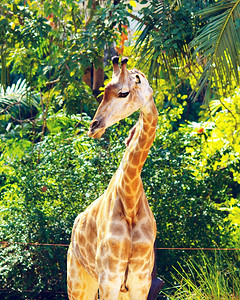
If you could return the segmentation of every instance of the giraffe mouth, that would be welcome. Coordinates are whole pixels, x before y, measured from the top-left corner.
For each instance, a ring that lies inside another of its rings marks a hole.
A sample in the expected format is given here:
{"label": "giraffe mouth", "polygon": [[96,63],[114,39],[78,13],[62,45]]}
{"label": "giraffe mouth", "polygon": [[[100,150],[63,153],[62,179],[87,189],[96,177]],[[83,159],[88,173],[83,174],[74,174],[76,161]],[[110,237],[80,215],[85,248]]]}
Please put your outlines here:
{"label": "giraffe mouth", "polygon": [[96,139],[94,138],[98,139],[101,138],[101,137],[104,133],[105,132],[105,128],[93,128],[95,129],[90,128],[88,132],[88,136],[93,138]]}
{"label": "giraffe mouth", "polygon": [[91,123],[90,126],[88,133],[89,138],[90,137],[97,138],[97,139],[101,137],[104,133],[105,131],[105,127],[103,122],[102,121],[95,118]]}

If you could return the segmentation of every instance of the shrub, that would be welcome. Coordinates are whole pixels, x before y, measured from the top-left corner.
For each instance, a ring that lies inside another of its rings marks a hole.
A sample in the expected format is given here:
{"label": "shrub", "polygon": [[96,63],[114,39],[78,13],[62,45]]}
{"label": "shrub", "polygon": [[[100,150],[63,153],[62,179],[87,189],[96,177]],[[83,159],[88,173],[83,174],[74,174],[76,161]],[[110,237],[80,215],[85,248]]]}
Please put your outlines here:
{"label": "shrub", "polygon": [[[1,210],[0,240],[10,242],[1,248],[0,275],[2,288],[20,291],[22,298],[33,299],[44,297],[46,291],[49,291],[48,296],[57,299],[66,294],[58,294],[59,291],[66,292],[66,259],[67,247],[34,246],[17,243],[64,244],[69,244],[74,218],[104,191],[118,164],[119,156],[118,151],[122,148],[121,144],[110,146],[108,140],[95,141],[87,137],[84,127],[80,126],[77,130],[71,129],[46,136],[34,146],[27,144],[24,152],[18,152],[19,156],[3,151],[3,155],[5,159],[5,164],[1,166],[2,175],[0,204]],[[18,143],[18,139],[10,139],[7,144]],[[32,290],[37,293],[27,293],[26,290]]]}
{"label": "shrub", "polygon": [[[208,247],[225,246],[231,243],[233,229],[225,211],[219,211],[217,203],[222,203],[231,199],[232,195],[232,190],[231,186],[232,180],[229,169],[222,169],[217,172],[211,167],[218,158],[217,156],[211,158],[211,165],[202,171],[202,178],[198,177],[194,175],[195,167],[201,156],[201,145],[203,142],[200,135],[192,135],[192,130],[189,126],[185,125],[175,132],[171,132],[171,126],[166,126],[166,120],[160,116],[160,121],[156,139],[145,165],[142,175],[146,193],[157,223],[157,247],[162,248],[171,248]],[[185,251],[157,250],[157,259],[158,273],[164,277],[166,281],[171,281],[171,276],[172,266],[176,265],[179,260],[185,257]],[[194,155],[190,154],[186,151],[187,147],[191,147],[199,149]]]}
{"label": "shrub", "polygon": [[[124,148],[123,141],[133,123],[133,119],[126,120],[110,129],[99,142],[87,137],[85,128],[89,126],[89,120],[84,117],[81,121],[58,113],[48,125],[50,133],[35,144],[22,141],[19,152],[12,155],[10,151],[19,140],[12,138],[6,142],[14,145],[6,150],[2,145],[1,183],[1,240],[10,242],[59,244],[69,244],[71,231],[75,217],[103,192],[120,162]],[[217,153],[209,159],[209,166],[196,175],[196,167],[201,157],[201,150],[204,140],[200,134],[193,134],[193,129],[187,125],[181,126],[179,130],[173,132],[171,123],[182,116],[180,110],[171,114],[161,114],[155,142],[150,152],[142,173],[146,193],[157,222],[157,247],[204,247],[225,246],[231,243],[232,226],[226,211],[218,210],[218,204],[227,202],[232,197],[231,174],[227,167],[216,171],[212,166],[219,158]],[[62,297],[57,292],[62,291],[66,292],[66,248],[44,246],[36,247],[29,245],[9,244],[1,248],[1,284],[3,288],[15,290],[35,290],[37,294],[22,293],[22,298],[33,299],[45,297],[43,291],[49,291],[53,297]],[[172,281],[171,273],[179,260],[185,256],[185,251],[157,250],[158,274],[168,281]],[[198,260],[199,253],[192,254]],[[188,149],[197,149],[194,153]]]}

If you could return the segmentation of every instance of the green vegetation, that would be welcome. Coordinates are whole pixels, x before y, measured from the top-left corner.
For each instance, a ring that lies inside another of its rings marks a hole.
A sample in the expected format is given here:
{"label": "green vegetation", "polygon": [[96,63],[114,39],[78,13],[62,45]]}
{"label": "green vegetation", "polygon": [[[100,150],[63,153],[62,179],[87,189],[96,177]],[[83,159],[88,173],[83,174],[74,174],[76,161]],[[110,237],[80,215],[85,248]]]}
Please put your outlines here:
{"label": "green vegetation", "polygon": [[[152,210],[157,222],[157,248],[220,248],[225,247],[240,248],[240,111],[239,62],[240,53],[239,1],[199,1],[138,1],[144,5],[135,35],[130,39],[127,47],[124,43],[127,33],[126,29],[137,1],[130,1],[128,5],[122,1],[74,1],[70,0],[32,1],[9,0],[0,5],[0,52],[1,56],[0,119],[0,241],[8,243],[0,244],[0,299],[66,299],[66,246],[69,242],[74,219],[82,211],[105,190],[120,161],[125,150],[124,141],[137,118],[137,114],[108,129],[101,140],[90,139],[86,133],[101,96],[103,81],[107,82],[111,76],[111,55],[116,45],[122,54],[130,57],[128,68],[135,67],[146,73],[154,91],[154,96],[159,112],[159,119],[156,138],[142,173],[144,187]],[[239,252],[233,251],[227,255],[190,251],[188,257],[185,250],[157,250],[158,275],[166,280],[165,293],[172,299],[239,299]],[[56,244],[36,246],[30,243]]]}
{"label": "green vegetation", "polygon": [[[175,278],[177,282],[181,282],[180,286],[176,287],[176,291],[174,295],[168,295],[170,300],[193,299],[199,300],[212,299],[218,299],[222,300],[229,299],[239,299],[240,292],[239,271],[234,262],[225,254],[216,252],[213,260],[209,260],[207,256],[202,253],[201,259],[197,263],[194,259],[190,258],[187,264],[188,266],[188,272],[185,271],[183,267],[179,264]],[[233,259],[238,259],[240,258],[234,255]]]}

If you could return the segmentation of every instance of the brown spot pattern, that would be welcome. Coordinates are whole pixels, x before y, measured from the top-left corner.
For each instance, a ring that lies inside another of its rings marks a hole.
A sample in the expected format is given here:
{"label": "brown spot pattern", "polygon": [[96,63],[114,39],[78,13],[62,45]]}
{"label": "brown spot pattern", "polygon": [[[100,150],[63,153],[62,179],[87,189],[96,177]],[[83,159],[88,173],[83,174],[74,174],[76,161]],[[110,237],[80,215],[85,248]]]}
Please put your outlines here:
{"label": "brown spot pattern", "polygon": [[94,263],[95,261],[95,255],[91,245],[89,244],[91,243],[87,243],[86,247],[86,251],[89,263]]}
{"label": "brown spot pattern", "polygon": [[141,225],[141,229],[146,238],[151,239],[149,240],[153,239],[152,228],[150,223],[146,223]]}
{"label": "brown spot pattern", "polygon": [[124,230],[122,226],[118,224],[111,224],[110,229],[111,232],[115,235],[119,236],[124,234]]}
{"label": "brown spot pattern", "polygon": [[128,166],[126,170],[126,172],[131,180],[132,179],[136,176],[136,168],[134,168],[130,166]]}
{"label": "brown spot pattern", "polygon": [[132,234],[132,238],[133,242],[134,242],[140,239],[141,237],[141,235],[139,231],[134,231],[133,236]]}
{"label": "brown spot pattern", "polygon": [[139,151],[135,153],[134,154],[132,157],[132,159],[129,159],[132,164],[138,166],[140,162],[140,160],[141,152]]}

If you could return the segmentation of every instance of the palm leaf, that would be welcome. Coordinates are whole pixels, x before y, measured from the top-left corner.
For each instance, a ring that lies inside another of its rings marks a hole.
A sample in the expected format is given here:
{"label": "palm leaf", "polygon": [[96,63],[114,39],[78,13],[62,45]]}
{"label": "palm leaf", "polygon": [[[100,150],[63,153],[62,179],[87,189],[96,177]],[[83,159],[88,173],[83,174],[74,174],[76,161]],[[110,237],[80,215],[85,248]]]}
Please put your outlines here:
{"label": "palm leaf", "polygon": [[13,107],[17,105],[19,105],[23,106],[27,108],[34,107],[38,108],[38,99],[36,94],[32,93],[30,93],[26,83],[26,82],[25,78],[24,80],[19,79],[16,84],[12,84],[12,85],[7,87],[5,92],[4,87],[0,85],[0,106],[3,110],[3,111],[8,107]]}
{"label": "palm leaf", "polygon": [[200,54],[204,60],[207,60],[201,77],[197,85],[199,87],[195,97],[196,99],[208,82],[207,89],[209,89],[212,85],[218,92],[221,88],[225,92],[229,92],[229,89],[234,87],[239,84],[240,49],[240,0],[236,0],[232,1],[222,1],[203,10],[199,13],[203,19],[209,19],[208,23],[201,31],[195,39],[191,42],[190,46],[195,48],[195,54]]}
{"label": "palm leaf", "polygon": [[[148,61],[149,62],[148,75],[148,79],[151,81],[154,77],[156,80],[159,76],[160,70],[165,73],[166,77],[171,80],[171,67],[177,67],[177,57],[178,55],[173,47],[169,46],[168,51],[164,47],[164,42],[166,48],[167,41],[166,34],[165,30],[171,22],[171,13],[175,7],[181,5],[181,0],[174,0],[171,5],[168,1],[152,1],[149,5],[147,9],[143,8],[140,12],[141,16],[139,24],[138,22],[137,30],[140,34],[135,44],[135,52],[140,53],[139,58],[139,62],[142,68],[146,66],[145,62]],[[170,33],[168,33],[168,37],[170,37]]]}

